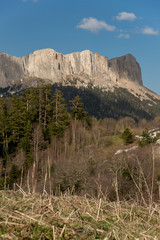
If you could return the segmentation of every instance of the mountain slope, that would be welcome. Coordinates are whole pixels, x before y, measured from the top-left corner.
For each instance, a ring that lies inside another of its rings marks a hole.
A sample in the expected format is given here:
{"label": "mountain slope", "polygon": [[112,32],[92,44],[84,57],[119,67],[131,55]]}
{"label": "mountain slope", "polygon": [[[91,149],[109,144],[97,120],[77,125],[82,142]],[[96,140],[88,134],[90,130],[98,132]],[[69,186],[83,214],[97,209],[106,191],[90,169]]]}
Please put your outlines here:
{"label": "mountain slope", "polygon": [[83,101],[85,109],[88,113],[89,116],[94,116],[99,119],[100,118],[111,118],[118,119],[121,117],[126,117],[126,116],[134,118],[137,121],[144,118],[148,120],[152,119],[160,114],[160,100],[154,98],[149,94],[147,99],[140,100],[142,99],[137,95],[130,93],[127,89],[119,87],[115,87],[111,92],[110,90],[106,91],[98,87],[81,87],[77,88],[73,86],[64,86],[55,84],[52,87],[53,93],[57,87],[63,94],[69,110],[71,104],[70,100],[75,98],[75,96],[79,95]]}

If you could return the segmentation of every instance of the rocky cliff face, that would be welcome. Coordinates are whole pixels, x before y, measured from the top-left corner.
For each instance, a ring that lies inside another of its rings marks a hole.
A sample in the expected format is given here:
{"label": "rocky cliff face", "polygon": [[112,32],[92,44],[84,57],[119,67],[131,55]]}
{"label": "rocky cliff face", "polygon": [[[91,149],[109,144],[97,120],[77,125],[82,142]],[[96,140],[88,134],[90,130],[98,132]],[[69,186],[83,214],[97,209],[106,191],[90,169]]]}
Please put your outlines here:
{"label": "rocky cliff face", "polygon": [[19,83],[25,76],[25,73],[22,59],[17,57],[9,56],[8,54],[0,53],[0,87],[6,87],[15,84]]}
{"label": "rocky cliff face", "polygon": [[95,54],[88,50],[83,51],[64,55],[55,51],[52,49],[45,49],[36,51],[29,55],[21,58],[14,57],[3,53],[0,54],[0,87],[5,87],[14,84],[22,84],[28,79],[33,79],[33,78],[50,80],[52,83],[59,82],[63,84],[75,84],[76,86],[92,84],[95,86],[103,87],[105,88],[109,83],[113,83],[120,82],[124,80],[130,82],[135,82],[142,86],[141,70],[135,58],[131,55],[126,55],[118,58],[112,59],[108,61],[108,58],[100,55],[96,52]]}
{"label": "rocky cliff face", "polygon": [[123,79],[130,81],[135,82],[141,85],[143,85],[142,83],[141,70],[139,65],[136,60],[131,54],[127,54],[127,55],[121,57],[115,58],[110,60],[109,63],[110,72],[114,73],[116,78],[116,81],[123,81]]}

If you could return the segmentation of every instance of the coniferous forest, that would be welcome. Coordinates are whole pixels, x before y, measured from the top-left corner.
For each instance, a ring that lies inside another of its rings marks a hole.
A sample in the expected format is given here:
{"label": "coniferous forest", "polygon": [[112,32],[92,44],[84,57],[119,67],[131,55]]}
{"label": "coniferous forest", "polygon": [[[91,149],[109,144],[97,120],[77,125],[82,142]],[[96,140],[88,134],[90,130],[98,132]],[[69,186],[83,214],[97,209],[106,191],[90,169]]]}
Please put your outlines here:
{"label": "coniferous forest", "polygon": [[[21,174],[21,180],[28,170],[32,165],[32,185],[33,183],[33,179],[37,174],[36,170],[39,162],[39,151],[44,153],[50,144],[55,140],[55,153],[57,156],[59,150],[57,144],[64,136],[66,130],[72,121],[73,121],[76,128],[76,121],[86,121],[86,125],[90,126],[89,118],[87,118],[87,112],[83,109],[83,104],[79,96],[77,96],[70,101],[70,114],[67,110],[67,106],[60,90],[56,89],[53,93],[50,85],[44,85],[38,88],[30,88],[25,91],[20,93],[18,96],[14,95],[8,98],[0,98],[0,147],[1,169],[1,188],[3,188],[4,183],[9,185],[12,189],[14,181],[18,179]],[[17,164],[15,164],[15,157],[19,154],[23,156]],[[6,172],[9,166],[9,176]],[[51,166],[52,170],[55,167]]]}

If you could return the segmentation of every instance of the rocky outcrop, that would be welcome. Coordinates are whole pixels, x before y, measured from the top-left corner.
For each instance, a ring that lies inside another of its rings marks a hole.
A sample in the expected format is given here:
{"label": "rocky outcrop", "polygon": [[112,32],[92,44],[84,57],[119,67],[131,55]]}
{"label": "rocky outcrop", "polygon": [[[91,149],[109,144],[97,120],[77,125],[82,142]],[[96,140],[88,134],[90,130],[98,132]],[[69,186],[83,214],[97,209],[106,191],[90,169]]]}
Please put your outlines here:
{"label": "rocky outcrop", "polygon": [[0,87],[6,87],[14,84],[18,84],[21,80],[22,79],[25,77],[25,73],[22,59],[20,58],[14,57],[7,54],[1,53],[0,54]]}
{"label": "rocky outcrop", "polygon": [[62,78],[63,80],[63,74],[67,72],[68,74],[69,70],[69,63],[67,63],[64,59],[64,55],[55,51],[51,49],[42,49],[44,50],[40,50],[36,51],[29,55],[22,58],[24,63],[26,73],[27,72],[28,77],[33,77],[52,80],[52,82],[59,82]]}
{"label": "rocky outcrop", "polygon": [[141,70],[139,65],[136,60],[131,54],[127,54],[127,55],[109,60],[109,67],[111,74],[114,73],[115,80],[117,81],[121,81],[126,80],[138,83],[138,84],[143,85],[142,81]]}
{"label": "rocky outcrop", "polygon": [[142,86],[141,71],[139,65],[136,60],[132,55],[126,55],[118,58],[112,59],[108,61],[108,58],[97,53],[95,54],[88,50],[83,51],[64,55],[61,53],[59,53],[52,49],[43,49],[34,52],[27,56],[20,58],[15,57],[2,53],[0,55],[0,87],[5,87],[9,85],[21,83],[22,84],[27,82],[26,79],[34,79],[32,78],[49,80],[53,83],[58,82],[64,84],[75,84],[75,86],[92,84],[96,86],[103,87],[107,86],[109,82],[115,83],[120,82],[124,80],[137,83]]}
{"label": "rocky outcrop", "polygon": [[93,77],[95,76],[99,76],[103,74],[107,74],[108,72],[108,61],[107,57],[102,56],[97,53],[93,54],[91,51],[87,50],[86,50],[82,52],[73,53],[66,55],[65,56],[65,60],[70,63],[70,64],[72,71],[71,73],[74,74],[86,74]]}

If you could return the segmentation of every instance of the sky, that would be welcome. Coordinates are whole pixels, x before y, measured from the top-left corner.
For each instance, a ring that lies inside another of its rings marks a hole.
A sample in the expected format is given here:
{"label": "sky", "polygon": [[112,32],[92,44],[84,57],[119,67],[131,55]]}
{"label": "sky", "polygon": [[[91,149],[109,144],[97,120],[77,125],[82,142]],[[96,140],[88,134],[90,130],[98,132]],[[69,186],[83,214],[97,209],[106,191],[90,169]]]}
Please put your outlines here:
{"label": "sky", "polygon": [[58,52],[65,54],[73,52],[82,51],[88,49],[95,53],[96,52],[111,59],[117,57],[130,53],[134,56],[141,67],[143,83],[146,87],[159,94],[160,94],[160,0],[0,0],[0,52],[4,52],[18,57],[27,55],[38,49],[51,48]]}

